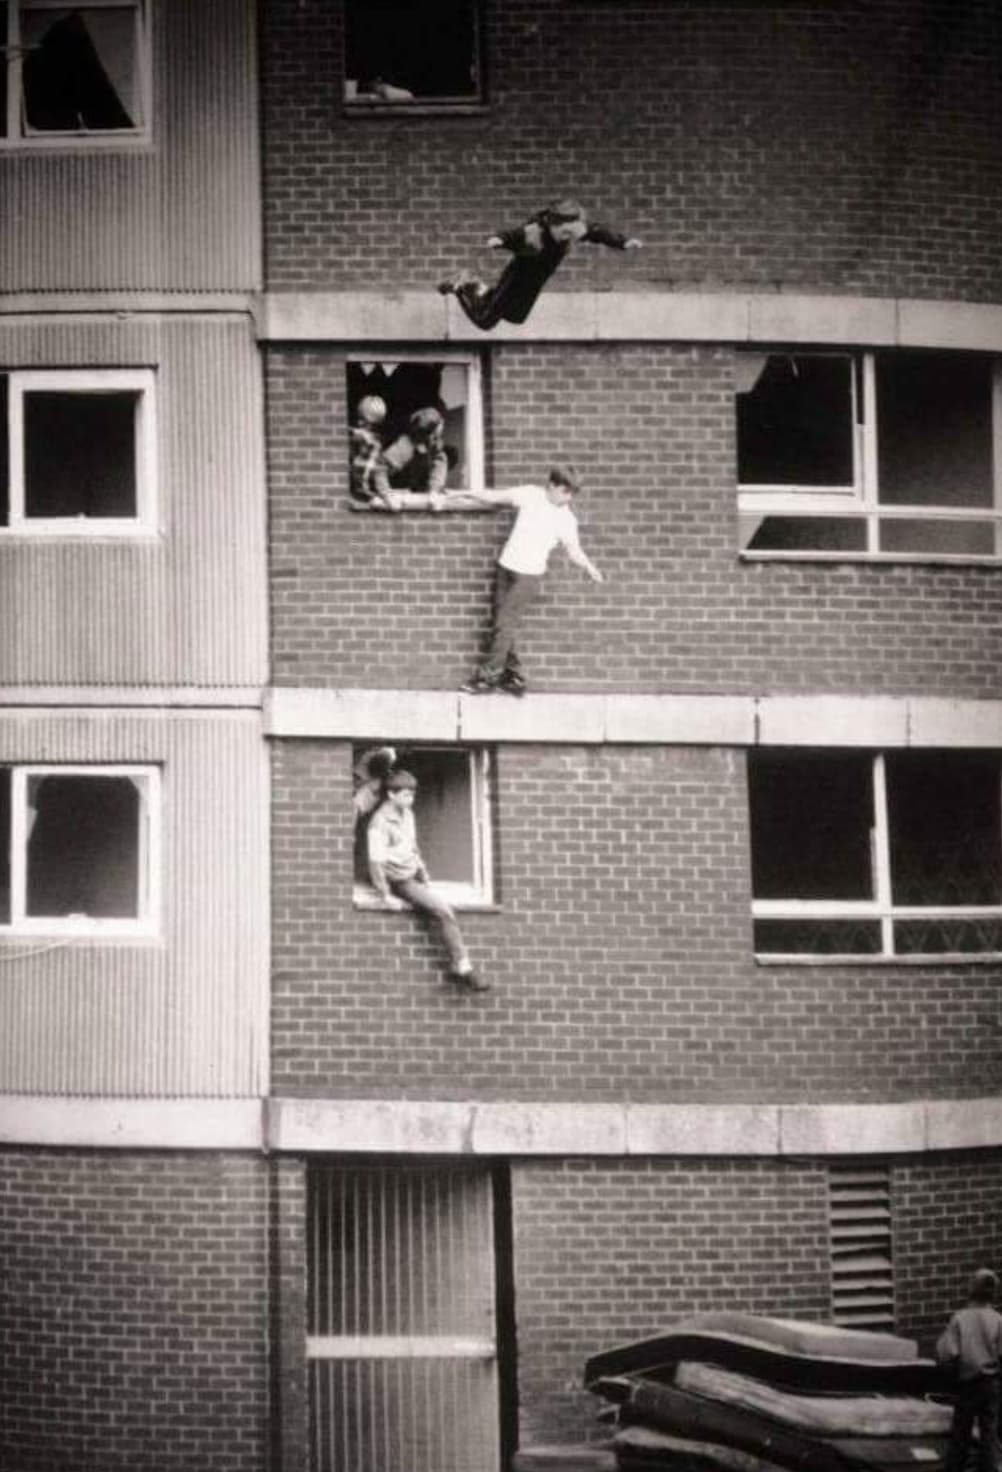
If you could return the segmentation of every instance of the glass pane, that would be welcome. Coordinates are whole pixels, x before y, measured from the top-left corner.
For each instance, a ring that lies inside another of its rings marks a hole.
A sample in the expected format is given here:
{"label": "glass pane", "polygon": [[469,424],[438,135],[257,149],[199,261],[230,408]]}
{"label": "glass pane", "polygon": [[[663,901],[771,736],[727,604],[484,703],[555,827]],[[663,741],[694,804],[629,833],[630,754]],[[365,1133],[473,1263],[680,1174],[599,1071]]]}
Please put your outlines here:
{"label": "glass pane", "polygon": [[881,953],[881,936],[879,922],[860,920],[820,920],[802,919],[792,920],[771,919],[754,921],[754,949],[757,954],[848,955],[875,955]]}
{"label": "glass pane", "polygon": [[27,391],[24,395],[25,515],[31,518],[102,517],[132,518],[137,512],[135,429],[139,391],[91,392]]}
{"label": "glass pane", "polygon": [[880,521],[880,550],[886,552],[900,552],[981,556],[993,556],[997,552],[995,526],[987,522],[931,520],[925,521],[910,518]]}
{"label": "glass pane", "polygon": [[854,476],[851,360],[842,356],[769,354],[754,386],[737,394],[738,480],[742,485],[771,484],[810,486],[853,486]]}
{"label": "glass pane", "polygon": [[[346,95],[390,100],[427,99],[475,99],[479,93],[475,4],[468,0],[354,0],[346,0],[345,63]],[[388,86],[392,91],[380,92],[381,86]]]}
{"label": "glass pane", "polygon": [[790,550],[809,551],[862,552],[867,551],[867,534],[865,522],[861,518],[839,517],[801,517],[769,515],[756,519],[742,512],[742,521],[753,521],[754,529],[742,544],[749,550],[772,551]]}
{"label": "glass pane", "polygon": [[898,752],[887,755],[886,764],[893,902],[898,905],[989,905],[1002,903],[1002,812],[1000,808],[1000,758],[993,753]]}
{"label": "glass pane", "polygon": [[309,1370],[311,1420],[312,1472],[496,1472],[498,1465],[497,1373],[494,1360],[408,1359],[310,1361]]}
{"label": "glass pane", "polygon": [[991,506],[993,498],[990,359],[974,354],[901,351],[876,356],[879,499],[886,504],[918,504],[944,506]]}
{"label": "glass pane", "polygon": [[871,759],[867,754],[755,751],[748,756],[753,892],[756,899],[868,899],[872,897],[870,833],[873,825]]}
{"label": "glass pane", "polygon": [[[449,467],[446,485],[456,489],[469,484],[468,455],[468,370],[462,363],[388,362],[347,364],[347,394],[351,444],[350,487],[353,499],[365,502],[373,498],[370,476],[374,457],[382,447],[398,444],[409,432],[411,414],[432,407],[442,416],[445,454]],[[425,487],[421,457],[412,457],[389,476],[392,488],[422,492]]]}
{"label": "glass pane", "polygon": [[136,783],[128,777],[76,775],[31,777],[28,782],[30,832],[27,857],[27,914],[32,917],[64,917],[77,914],[100,918],[137,918],[139,911],[139,843],[141,796]]}
{"label": "glass pane", "polygon": [[139,121],[137,104],[136,11],[131,5],[117,7],[50,9],[24,8],[22,19],[23,37],[26,53],[23,65],[24,108],[27,127],[32,131],[85,132],[136,128]]}
{"label": "glass pane", "polygon": [[894,941],[896,953],[933,955],[953,953],[967,954],[1002,953],[1002,918],[978,919],[938,919],[901,921],[894,924]]}

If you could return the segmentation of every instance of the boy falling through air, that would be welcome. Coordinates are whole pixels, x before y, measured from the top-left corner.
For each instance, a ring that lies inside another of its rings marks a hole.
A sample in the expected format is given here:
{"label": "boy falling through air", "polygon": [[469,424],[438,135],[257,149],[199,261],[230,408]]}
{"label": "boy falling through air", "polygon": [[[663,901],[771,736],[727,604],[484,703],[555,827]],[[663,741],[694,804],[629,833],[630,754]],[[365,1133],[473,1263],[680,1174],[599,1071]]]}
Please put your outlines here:
{"label": "boy falling through air", "polygon": [[570,506],[579,488],[577,472],[567,464],[552,467],[545,485],[527,484],[504,490],[467,491],[450,493],[479,504],[514,507],[517,512],[513,526],[499,558],[496,573],[494,623],[488,653],[474,677],[460,688],[478,694],[500,689],[519,695],[526,689],[514,643],[525,613],[539,593],[551,553],[560,544],[571,562],[583,569],[594,582],[603,582],[602,574],[580,546],[577,519]]}
{"label": "boy falling through air", "polygon": [[370,819],[367,832],[368,863],[372,883],[387,908],[402,910],[408,905],[429,917],[438,927],[449,957],[448,980],[472,990],[486,990],[489,985],[474,972],[454,911],[432,888],[429,873],[418,848],[413,810],[418,781],[410,771],[395,767],[384,781],[385,797]]}

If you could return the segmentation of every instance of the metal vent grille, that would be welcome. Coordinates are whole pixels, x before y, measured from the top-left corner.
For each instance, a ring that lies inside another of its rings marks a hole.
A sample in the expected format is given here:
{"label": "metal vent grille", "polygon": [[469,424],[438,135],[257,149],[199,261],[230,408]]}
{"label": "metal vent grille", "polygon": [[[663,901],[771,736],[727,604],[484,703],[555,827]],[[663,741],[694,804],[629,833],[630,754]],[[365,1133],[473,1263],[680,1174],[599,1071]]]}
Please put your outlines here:
{"label": "metal vent grille", "polygon": [[829,1173],[829,1208],[833,1323],[844,1327],[893,1332],[895,1324],[890,1175],[888,1167],[879,1165],[866,1168],[831,1167]]}
{"label": "metal vent grille", "polygon": [[310,1171],[308,1355],[314,1472],[498,1472],[499,1443],[492,1197],[490,1173],[481,1170],[400,1166],[344,1168],[323,1165]]}

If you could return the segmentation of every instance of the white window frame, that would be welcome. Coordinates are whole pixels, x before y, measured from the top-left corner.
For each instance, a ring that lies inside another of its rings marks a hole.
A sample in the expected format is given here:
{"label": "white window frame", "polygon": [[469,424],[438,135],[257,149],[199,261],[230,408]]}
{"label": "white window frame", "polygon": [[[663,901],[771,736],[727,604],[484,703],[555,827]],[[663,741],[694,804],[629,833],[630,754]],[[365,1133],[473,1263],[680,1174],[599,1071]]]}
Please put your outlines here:
{"label": "white window frame", "polygon": [[[475,352],[412,350],[371,353],[353,353],[346,356],[346,373],[348,364],[386,365],[413,362],[465,367],[467,389],[466,418],[467,483],[452,492],[458,497],[460,490],[482,490],[485,486],[485,452],[482,356]],[[401,510],[431,510],[430,496],[419,493],[404,495]],[[377,501],[369,505],[353,502],[349,496],[352,509],[364,512],[385,510]],[[471,510],[470,505],[451,505],[447,504],[439,509],[448,511]]]}
{"label": "white window frame", "polygon": [[[741,557],[745,559],[916,562],[995,563],[1002,558],[1002,359],[993,359],[991,388],[993,505],[977,507],[889,504],[879,502],[876,355],[875,351],[778,349],[755,349],[765,356],[786,352],[795,357],[839,356],[848,358],[851,364],[854,482],[846,488],[737,483]],[[994,523],[994,551],[990,554],[879,550],[880,523],[895,519],[930,522],[936,521]],[[843,517],[866,526],[866,549],[752,549],[747,545],[761,521],[772,516],[809,519]]]}
{"label": "white window frame", "polygon": [[[157,529],[157,424],[154,371],[150,369],[11,370],[8,375],[9,514],[7,527],[0,527],[0,536],[11,534],[93,538],[152,535]],[[25,449],[24,396],[33,391],[72,393],[138,392],[135,428],[136,515],[132,517],[28,517],[25,508]]]}
{"label": "white window frame", "polygon": [[[433,888],[455,908],[461,910],[491,908],[494,903],[494,871],[491,805],[492,764],[490,751],[483,747],[465,747],[459,749],[468,762],[474,872],[470,881],[442,881],[431,875]],[[353,882],[353,903],[358,909],[385,909],[385,905],[371,884]],[[456,748],[431,745],[424,749],[430,752],[456,752]],[[378,746],[380,742],[372,741],[365,745]],[[422,835],[418,832],[419,849]]]}
{"label": "white window frame", "polygon": [[77,150],[107,149],[150,142],[152,93],[151,0],[82,0],[78,8],[84,10],[132,8],[135,20],[134,52],[136,59],[135,93],[139,121],[134,128],[125,129],[57,131],[31,131],[24,117],[22,71],[25,48],[22,42],[22,12],[73,9],[67,0],[8,0],[7,38],[0,37],[0,46],[7,69],[7,101],[6,136],[0,139],[0,150],[14,148]]}
{"label": "white window frame", "polygon": [[[10,891],[10,923],[0,926],[0,934],[120,937],[154,936],[160,932],[162,905],[162,786],[160,769],[153,765],[11,764]],[[139,832],[137,836],[138,913],[135,918],[74,915],[62,917],[34,917],[27,915],[27,852],[30,833],[28,787],[30,780],[49,776],[72,777],[126,777],[135,784],[140,796]]]}
{"label": "white window frame", "polygon": [[935,964],[948,959],[969,964],[998,959],[1002,951],[931,952],[896,952],[894,944],[894,923],[909,920],[1002,919],[1002,905],[920,906],[894,905],[891,897],[890,822],[888,810],[885,753],[873,753],[871,772],[874,824],[870,834],[873,898],[869,900],[763,900],[752,897],[752,920],[866,920],[879,922],[881,946],[876,952],[755,952],[756,959],[771,962],[829,964],[833,962],[848,962],[864,965],[887,960],[917,964]]}

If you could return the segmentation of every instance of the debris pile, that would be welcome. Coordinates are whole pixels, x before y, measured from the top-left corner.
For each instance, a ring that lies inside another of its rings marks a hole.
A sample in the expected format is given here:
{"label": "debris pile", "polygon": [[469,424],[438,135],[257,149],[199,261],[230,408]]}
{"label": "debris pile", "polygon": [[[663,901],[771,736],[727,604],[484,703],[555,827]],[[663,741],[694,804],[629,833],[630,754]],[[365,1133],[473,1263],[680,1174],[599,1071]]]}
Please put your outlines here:
{"label": "debris pile", "polygon": [[608,1403],[604,1417],[615,1422],[611,1436],[600,1445],[528,1450],[517,1455],[512,1472],[539,1472],[559,1466],[569,1472],[835,1472],[939,1472],[944,1463],[951,1411],[944,1375],[934,1361],[920,1358],[914,1341],[887,1334],[736,1313],[710,1313],[682,1320],[659,1337],[605,1351],[588,1361],[584,1375],[585,1387]]}

